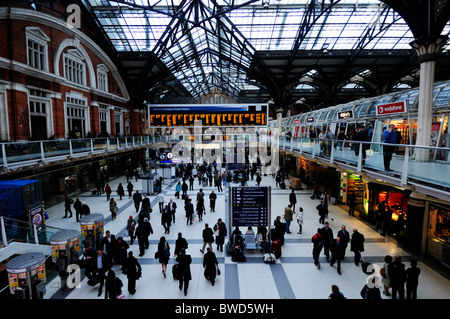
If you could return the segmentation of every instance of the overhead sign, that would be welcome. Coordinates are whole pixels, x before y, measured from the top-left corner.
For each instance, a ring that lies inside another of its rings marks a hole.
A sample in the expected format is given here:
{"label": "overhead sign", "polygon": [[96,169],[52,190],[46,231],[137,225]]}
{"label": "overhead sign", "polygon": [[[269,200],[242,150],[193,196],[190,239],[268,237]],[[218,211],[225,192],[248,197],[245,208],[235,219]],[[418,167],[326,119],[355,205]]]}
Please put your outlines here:
{"label": "overhead sign", "polygon": [[353,110],[349,110],[349,111],[338,112],[338,119],[346,119],[353,118]]}
{"label": "overhead sign", "polygon": [[269,207],[269,198],[270,196],[268,187],[232,187],[231,192],[232,226],[233,227],[246,227],[250,226],[255,227],[268,227]]}
{"label": "overhead sign", "polygon": [[268,122],[268,104],[217,104],[207,105],[204,104],[200,105],[148,105],[149,121],[149,127],[184,127],[195,126],[196,121],[202,121],[202,126],[213,126],[217,127],[230,126],[267,126]]}
{"label": "overhead sign", "polygon": [[311,123],[314,122],[314,117],[312,116],[308,117],[307,118],[307,123]]}
{"label": "overhead sign", "polygon": [[293,122],[293,124],[297,125],[300,124],[300,120],[299,119],[295,119]]}
{"label": "overhead sign", "polygon": [[403,113],[407,111],[406,106],[406,101],[399,101],[401,102],[397,102],[379,105],[376,108],[376,114],[378,115],[382,115],[399,113]]}

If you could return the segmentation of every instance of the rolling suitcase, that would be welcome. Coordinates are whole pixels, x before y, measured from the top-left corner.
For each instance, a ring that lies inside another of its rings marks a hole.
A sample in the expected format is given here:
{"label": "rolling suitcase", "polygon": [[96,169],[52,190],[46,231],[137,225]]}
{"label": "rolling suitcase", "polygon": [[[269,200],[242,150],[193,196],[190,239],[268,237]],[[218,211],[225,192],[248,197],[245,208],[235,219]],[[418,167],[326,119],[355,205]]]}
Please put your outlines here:
{"label": "rolling suitcase", "polygon": [[174,264],[172,267],[172,272],[174,280],[179,280],[180,276],[179,271],[180,273],[179,268],[179,264]]}
{"label": "rolling suitcase", "polygon": [[273,253],[277,259],[281,257],[282,252],[281,245],[281,241],[279,240],[274,240],[271,245],[271,248]]}

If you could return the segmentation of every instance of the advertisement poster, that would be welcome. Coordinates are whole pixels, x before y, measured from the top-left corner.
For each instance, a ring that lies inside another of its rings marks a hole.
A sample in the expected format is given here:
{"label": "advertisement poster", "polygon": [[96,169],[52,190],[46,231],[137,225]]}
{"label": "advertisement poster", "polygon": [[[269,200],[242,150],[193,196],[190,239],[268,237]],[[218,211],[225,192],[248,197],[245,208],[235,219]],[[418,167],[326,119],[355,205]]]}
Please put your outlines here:
{"label": "advertisement poster", "polygon": [[37,230],[40,231],[44,230],[45,225],[44,220],[45,222],[44,216],[44,212],[43,207],[41,204],[40,206],[30,209],[29,212],[30,223],[32,224],[36,224],[37,226]]}

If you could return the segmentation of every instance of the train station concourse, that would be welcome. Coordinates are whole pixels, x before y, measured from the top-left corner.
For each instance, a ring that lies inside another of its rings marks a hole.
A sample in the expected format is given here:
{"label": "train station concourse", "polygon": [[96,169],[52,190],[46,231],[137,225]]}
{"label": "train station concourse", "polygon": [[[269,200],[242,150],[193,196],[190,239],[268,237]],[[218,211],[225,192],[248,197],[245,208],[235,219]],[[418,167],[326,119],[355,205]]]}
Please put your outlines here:
{"label": "train station concourse", "polygon": [[146,302],[171,317],[186,315],[202,317],[268,316],[295,315],[303,309],[321,311],[319,300],[343,299],[331,306],[343,311],[376,299],[382,309],[410,312],[423,305],[445,307],[450,295],[450,122],[450,1],[306,0],[5,0],[0,2],[0,224],[0,298],[12,302],[36,299],[54,305],[122,299]]}

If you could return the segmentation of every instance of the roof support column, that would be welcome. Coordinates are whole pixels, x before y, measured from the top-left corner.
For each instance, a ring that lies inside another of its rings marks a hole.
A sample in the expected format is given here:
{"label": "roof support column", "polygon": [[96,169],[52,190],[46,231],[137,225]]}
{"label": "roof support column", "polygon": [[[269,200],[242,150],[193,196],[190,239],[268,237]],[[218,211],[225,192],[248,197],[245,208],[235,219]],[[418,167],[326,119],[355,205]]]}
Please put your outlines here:
{"label": "roof support column", "polygon": [[[416,145],[425,146],[430,146],[431,142],[431,129],[432,119],[433,99],[435,70],[435,63],[438,56],[446,42],[448,36],[441,36],[437,37],[430,37],[419,39],[417,39],[410,44],[417,52],[420,65],[419,103],[418,104],[418,120]],[[415,159],[418,161],[429,161],[429,151],[424,149],[415,149]]]}

